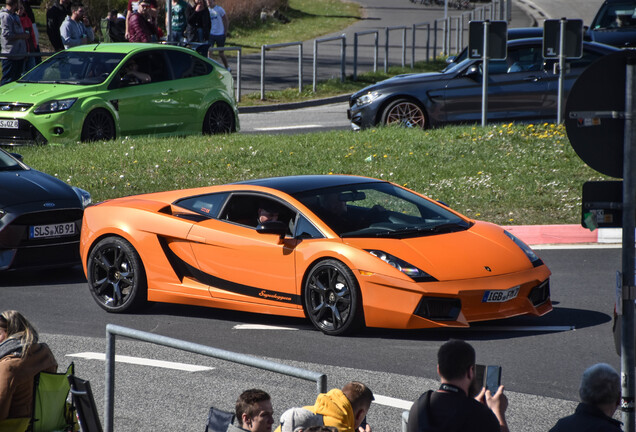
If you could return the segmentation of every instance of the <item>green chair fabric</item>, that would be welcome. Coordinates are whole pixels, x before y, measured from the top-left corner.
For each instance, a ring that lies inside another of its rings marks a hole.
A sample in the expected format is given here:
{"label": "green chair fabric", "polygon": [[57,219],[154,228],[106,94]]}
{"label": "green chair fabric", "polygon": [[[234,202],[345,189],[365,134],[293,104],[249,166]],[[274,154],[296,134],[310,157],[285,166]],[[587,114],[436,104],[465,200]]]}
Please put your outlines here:
{"label": "green chair fabric", "polygon": [[31,418],[27,417],[25,418],[13,418],[7,419],[0,421],[0,431],[5,432],[27,432],[31,423]]}
{"label": "green chair fabric", "polygon": [[68,381],[68,376],[74,374],[74,365],[72,362],[64,373],[53,373],[41,372],[36,377],[34,385],[34,407],[32,423],[32,432],[39,432],[70,431],[75,430],[76,417],[72,407],[66,402],[70,391],[70,385]]}

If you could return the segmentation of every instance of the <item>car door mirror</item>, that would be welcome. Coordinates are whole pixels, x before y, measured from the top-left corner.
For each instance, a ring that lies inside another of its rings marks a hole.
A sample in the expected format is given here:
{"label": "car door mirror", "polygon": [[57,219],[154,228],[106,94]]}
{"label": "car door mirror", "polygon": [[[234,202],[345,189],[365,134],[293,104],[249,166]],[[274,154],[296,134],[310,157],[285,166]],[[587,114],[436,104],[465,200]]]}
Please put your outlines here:
{"label": "car door mirror", "polygon": [[473,79],[476,79],[481,77],[481,70],[478,64],[473,64],[467,68],[463,75],[466,77]]}
{"label": "car door mirror", "polygon": [[261,234],[274,234],[279,235],[282,239],[286,234],[288,229],[288,225],[281,221],[267,221],[260,224],[256,227],[256,231]]}

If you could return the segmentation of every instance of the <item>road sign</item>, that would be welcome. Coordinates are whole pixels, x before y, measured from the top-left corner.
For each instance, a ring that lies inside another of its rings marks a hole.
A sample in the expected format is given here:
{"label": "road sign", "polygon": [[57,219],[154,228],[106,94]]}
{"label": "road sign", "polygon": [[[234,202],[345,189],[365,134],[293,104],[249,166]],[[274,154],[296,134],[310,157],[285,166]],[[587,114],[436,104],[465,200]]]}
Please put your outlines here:
{"label": "road sign", "polygon": [[554,58],[559,57],[561,50],[561,24],[563,20],[565,25],[564,38],[564,53],[566,58],[581,58],[583,53],[583,21],[579,19],[564,19],[562,20],[553,19],[544,21],[543,46],[543,58]]}
{"label": "road sign", "polygon": [[489,59],[505,59],[507,56],[507,21],[469,21],[469,58],[482,58],[484,46],[484,24],[488,22],[488,32],[487,36],[488,40],[487,50]]}
{"label": "road sign", "polygon": [[622,204],[623,198],[622,181],[590,181],[583,184],[582,199],[582,214],[581,223],[583,227],[593,230],[599,228],[615,228],[622,227]]}
{"label": "road sign", "polygon": [[636,52],[626,50],[605,56],[589,66],[576,80],[567,99],[565,121],[566,132],[572,146],[580,158],[593,169],[607,175],[618,178],[623,178],[623,146],[625,130],[626,66],[628,57],[636,57]]}

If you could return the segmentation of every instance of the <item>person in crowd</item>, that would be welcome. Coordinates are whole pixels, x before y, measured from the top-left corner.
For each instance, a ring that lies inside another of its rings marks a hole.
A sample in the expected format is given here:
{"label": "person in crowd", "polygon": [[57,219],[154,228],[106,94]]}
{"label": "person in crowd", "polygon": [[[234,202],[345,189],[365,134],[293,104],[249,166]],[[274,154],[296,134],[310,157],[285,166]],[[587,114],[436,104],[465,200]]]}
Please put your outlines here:
{"label": "person in crowd", "polygon": [[186,10],[191,7],[185,0],[171,0],[170,5],[171,9],[170,20],[168,20],[168,14],[166,14],[166,28],[169,29],[168,41],[177,43],[183,40],[187,24],[187,20],[186,15],[187,15]]}
{"label": "person in crowd", "polygon": [[38,332],[19,311],[10,310],[0,313],[0,420],[31,417],[33,408],[33,399],[34,377],[42,371],[57,372],[57,363],[51,351],[47,345],[38,341]]}
{"label": "person in crowd", "polygon": [[185,36],[189,42],[207,43],[211,25],[210,15],[206,0],[194,0],[194,5],[186,9],[186,18],[187,24],[185,34]]}
{"label": "person in crowd", "polygon": [[271,432],[272,424],[274,423],[273,414],[273,410],[270,395],[265,391],[258,389],[252,389],[242,392],[236,403],[235,410],[235,415],[238,426],[231,424],[228,427],[227,432],[242,432],[246,431],[253,432]]}
{"label": "person in crowd", "polygon": [[60,28],[65,19],[71,13],[70,8],[71,0],[55,0],[52,6],[47,9],[46,16],[47,35],[55,51],[60,51],[64,49],[64,45],[60,33]]}
{"label": "person in crowd", "polygon": [[366,422],[366,416],[374,399],[373,393],[364,383],[353,381],[348,383],[341,389],[333,389],[326,393],[318,395],[314,405],[303,407],[306,409],[321,416],[325,426],[334,427],[340,432],[370,432],[371,428]]}
{"label": "person in crowd", "polygon": [[133,13],[129,21],[128,30],[128,40],[131,42],[156,42],[159,38],[159,31],[155,24],[153,24],[153,15],[150,0],[140,0],[138,7],[138,11]]}
{"label": "person in crowd", "polygon": [[94,40],[94,34],[84,8],[81,4],[74,4],[71,8],[71,15],[66,17],[60,28],[60,34],[65,48],[70,48],[75,46],[84,45]]}
{"label": "person in crowd", "polygon": [[11,57],[2,59],[2,78],[0,81],[0,86],[16,80],[20,78],[24,70],[25,59],[27,51],[26,40],[31,36],[23,30],[19,15],[17,13],[19,6],[19,0],[7,0],[5,7],[0,10],[0,33],[1,53],[11,55]]}
{"label": "person in crowd", "polygon": [[442,382],[439,390],[425,392],[412,406],[409,414],[408,425],[408,432],[413,432],[459,430],[469,432],[491,432],[508,431],[505,414],[508,404],[507,397],[503,394],[504,387],[500,386],[493,396],[490,391],[482,388],[475,398],[476,389],[474,385],[476,356],[474,348],[463,340],[450,340],[442,345],[438,352],[438,363],[437,370]]}
{"label": "person in crowd", "polygon": [[[39,47],[37,37],[37,32],[35,31],[33,22],[29,16],[24,6],[24,3],[21,2],[19,7],[18,12],[23,30],[31,36],[26,39],[27,53],[35,53],[39,52]],[[35,67],[37,57],[31,56],[26,56],[25,62],[24,71],[28,71]]]}
{"label": "person in crowd", "polygon": [[107,19],[107,31],[111,42],[126,42],[125,31],[125,18],[115,9],[108,12]]}
{"label": "person in crowd", "polygon": [[276,432],[303,432],[307,430],[307,428],[314,426],[324,426],[322,416],[314,413],[305,408],[290,408],[281,415],[279,427],[276,430]]}
{"label": "person in crowd", "polygon": [[609,364],[601,363],[592,366],[583,372],[579,390],[580,402],[573,414],[559,420],[549,432],[618,432],[622,430],[620,421],[612,418],[620,403],[621,393],[620,375]]}
{"label": "person in crowd", "polygon": [[[225,46],[226,37],[229,29],[229,20],[225,11],[221,6],[217,5],[215,0],[209,0],[209,11],[211,24],[210,28],[209,39],[210,47],[214,47],[215,45],[220,48]],[[231,71],[229,67],[227,59],[223,51],[219,51],[219,56],[221,59],[225,68]]]}
{"label": "person in crowd", "polygon": [[[139,0],[128,0],[128,2],[125,20],[125,36],[128,41],[129,39],[129,27],[131,18],[134,13],[139,11]],[[158,27],[158,23],[157,19],[158,15],[157,4],[157,0],[147,0],[150,6],[146,13],[149,18],[149,20],[158,31],[159,37],[162,36]]]}

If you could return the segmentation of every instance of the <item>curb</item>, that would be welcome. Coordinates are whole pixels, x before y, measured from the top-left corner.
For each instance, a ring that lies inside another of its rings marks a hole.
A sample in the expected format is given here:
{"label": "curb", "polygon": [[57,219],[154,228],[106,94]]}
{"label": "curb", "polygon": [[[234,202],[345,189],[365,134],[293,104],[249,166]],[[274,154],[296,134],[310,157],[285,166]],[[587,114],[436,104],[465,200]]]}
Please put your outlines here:
{"label": "curb", "polygon": [[337,103],[349,101],[351,94],[342,95],[319,99],[314,99],[305,101],[289,103],[253,106],[241,107],[238,108],[239,114],[257,113],[278,111],[285,110],[291,110]]}
{"label": "curb", "polygon": [[564,244],[620,244],[622,241],[622,230],[619,228],[604,228],[591,231],[579,225],[532,225],[528,226],[501,226],[522,240],[529,245]]}

